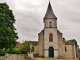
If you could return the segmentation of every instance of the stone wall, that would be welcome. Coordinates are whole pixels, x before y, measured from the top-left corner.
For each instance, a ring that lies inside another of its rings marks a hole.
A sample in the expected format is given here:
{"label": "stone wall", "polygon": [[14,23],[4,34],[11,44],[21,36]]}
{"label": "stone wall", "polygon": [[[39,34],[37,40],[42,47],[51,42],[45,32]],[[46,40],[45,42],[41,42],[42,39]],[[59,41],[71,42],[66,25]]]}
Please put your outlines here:
{"label": "stone wall", "polygon": [[77,57],[80,56],[80,49],[76,49],[76,55]]}
{"label": "stone wall", "polygon": [[65,51],[66,57],[67,58],[73,58],[73,56],[72,52],[73,54],[72,49],[72,45],[65,45],[67,49],[66,53]]}
{"label": "stone wall", "polygon": [[18,48],[22,46],[22,43],[18,42],[17,41],[16,48]]}
{"label": "stone wall", "polygon": [[39,50],[38,47],[39,49],[39,45],[34,45],[34,50],[33,54],[38,54]]}
{"label": "stone wall", "polygon": [[8,53],[4,56],[0,56],[0,60],[35,60],[34,56],[33,58],[33,53],[25,54],[8,54]]}
{"label": "stone wall", "polygon": [[25,59],[26,58],[26,54],[6,54],[5,56],[5,60],[18,60]]}
{"label": "stone wall", "polygon": [[65,58],[65,44],[62,39],[62,34],[58,29],[57,31],[58,35],[57,33],[58,37],[58,47],[59,45],[58,50],[58,58]]}
{"label": "stone wall", "polygon": [[39,51],[39,57],[43,57],[44,55],[44,30],[43,30],[38,34],[39,40],[38,38],[39,42],[39,47],[38,45],[39,49],[38,47]]}
{"label": "stone wall", "polygon": [[52,23],[51,26],[52,28],[57,27],[57,20],[55,19],[44,19],[44,29],[45,27],[50,28],[50,21]]}
{"label": "stone wall", "polygon": [[67,58],[76,58],[76,55],[75,44],[66,44],[65,46],[67,49],[66,53],[65,51],[66,57]]}
{"label": "stone wall", "polygon": [[5,60],[5,56],[0,56],[0,60]]}

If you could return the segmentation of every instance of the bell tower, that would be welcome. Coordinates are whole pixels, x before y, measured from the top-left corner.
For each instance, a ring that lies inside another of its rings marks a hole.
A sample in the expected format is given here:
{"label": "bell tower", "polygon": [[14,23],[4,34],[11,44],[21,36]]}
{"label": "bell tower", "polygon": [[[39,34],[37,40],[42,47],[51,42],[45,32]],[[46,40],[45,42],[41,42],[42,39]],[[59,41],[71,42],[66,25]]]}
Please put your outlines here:
{"label": "bell tower", "polygon": [[[52,9],[51,5],[49,0],[48,8],[47,8],[47,11],[44,18],[44,57],[54,57],[54,58],[57,58],[58,57],[58,39],[57,39],[57,17],[55,15]],[[52,50],[51,50],[52,49]],[[52,52],[51,51],[52,51]],[[52,55],[51,54],[52,54]]]}
{"label": "bell tower", "polygon": [[57,18],[54,13],[51,6],[50,1],[49,2],[48,6],[47,11],[44,18],[44,27],[46,28],[50,28],[51,27],[52,28],[57,27],[57,20],[56,22]]}

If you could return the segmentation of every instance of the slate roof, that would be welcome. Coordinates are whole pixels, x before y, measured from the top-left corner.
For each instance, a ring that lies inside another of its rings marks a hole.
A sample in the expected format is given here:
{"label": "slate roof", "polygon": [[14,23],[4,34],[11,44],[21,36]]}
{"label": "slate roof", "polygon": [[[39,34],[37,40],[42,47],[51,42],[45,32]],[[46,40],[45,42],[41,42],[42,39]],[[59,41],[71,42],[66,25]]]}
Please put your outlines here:
{"label": "slate roof", "polygon": [[50,1],[49,2],[46,14],[44,18],[44,19],[49,18],[57,18],[54,13],[51,6]]}

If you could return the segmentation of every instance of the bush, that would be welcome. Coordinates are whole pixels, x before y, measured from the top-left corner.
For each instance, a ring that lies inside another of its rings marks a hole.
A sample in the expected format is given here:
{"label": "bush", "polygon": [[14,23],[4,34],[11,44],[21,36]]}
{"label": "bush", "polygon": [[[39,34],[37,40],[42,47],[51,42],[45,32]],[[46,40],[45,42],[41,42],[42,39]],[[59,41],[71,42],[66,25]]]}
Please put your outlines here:
{"label": "bush", "polygon": [[12,54],[21,54],[21,51],[18,49],[14,48],[12,51]]}
{"label": "bush", "polygon": [[6,50],[4,50],[0,49],[0,56],[5,56],[6,52]]}
{"label": "bush", "polygon": [[25,53],[30,52],[30,46],[29,42],[27,42],[25,41],[23,45],[20,47],[20,52],[23,54],[27,54]]}
{"label": "bush", "polygon": [[[10,48],[6,50],[0,49],[0,56],[4,56],[6,53],[17,54],[27,54],[25,53],[30,52],[30,46],[29,42],[26,42],[26,40],[20,48],[14,48],[10,47]],[[31,51],[34,51],[34,47],[33,47]]]}
{"label": "bush", "polygon": [[17,48],[12,48],[14,49],[10,49],[6,52],[8,53],[15,54],[21,54],[21,51]]}
{"label": "bush", "polygon": [[16,54],[27,54],[25,53],[30,52],[30,46],[29,42],[26,42],[26,40],[20,48],[9,48],[7,52],[7,53]]}

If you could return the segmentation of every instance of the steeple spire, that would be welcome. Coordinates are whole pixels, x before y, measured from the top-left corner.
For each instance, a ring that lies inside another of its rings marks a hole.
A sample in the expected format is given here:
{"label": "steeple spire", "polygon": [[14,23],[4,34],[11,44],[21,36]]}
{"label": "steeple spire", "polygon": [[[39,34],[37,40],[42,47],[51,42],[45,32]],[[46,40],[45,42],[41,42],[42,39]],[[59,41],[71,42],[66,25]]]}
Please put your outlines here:
{"label": "steeple spire", "polygon": [[49,2],[50,4],[50,0],[49,0]]}
{"label": "steeple spire", "polygon": [[49,18],[57,18],[54,13],[51,6],[50,1],[50,0],[49,1],[49,2],[46,14],[44,18],[44,19]]}

